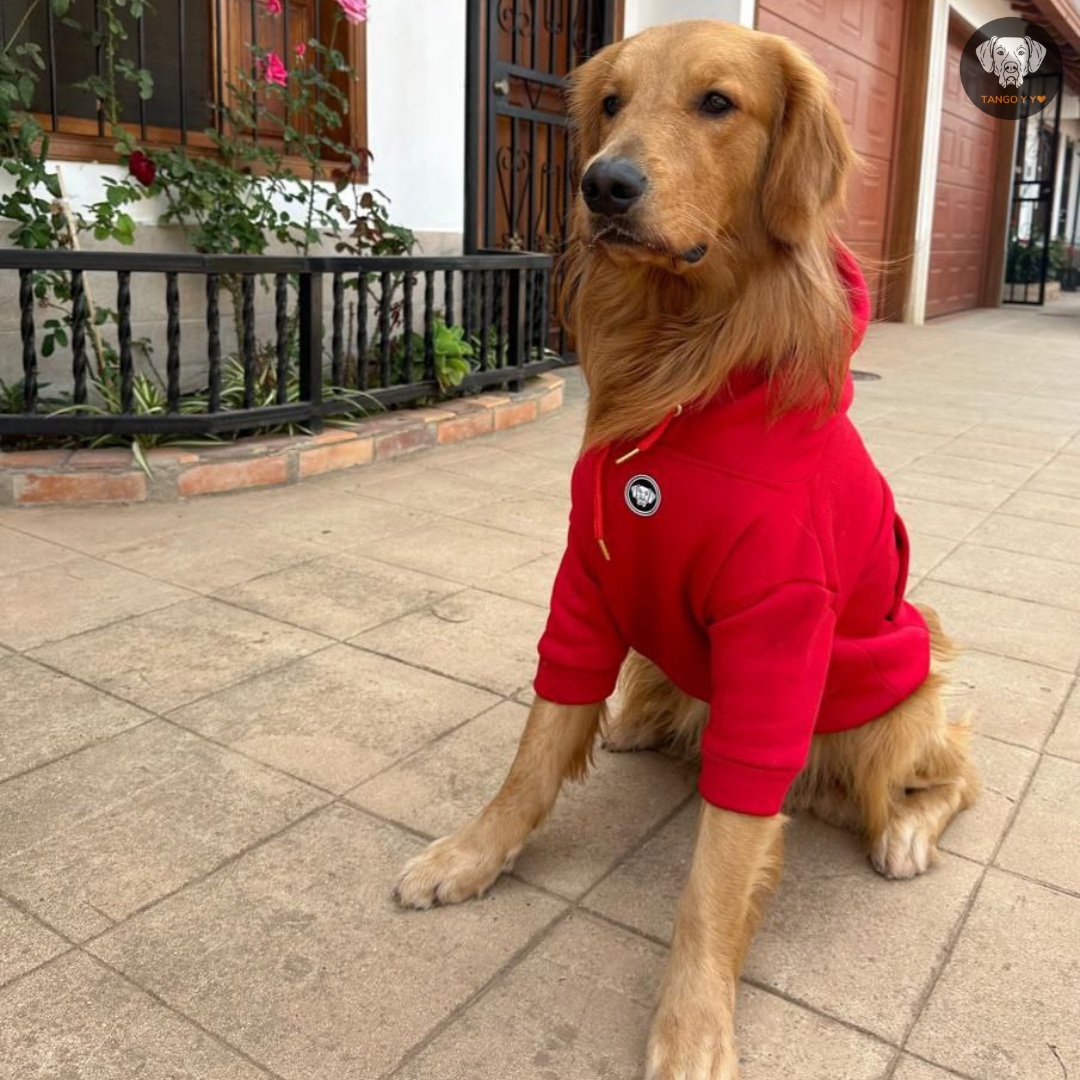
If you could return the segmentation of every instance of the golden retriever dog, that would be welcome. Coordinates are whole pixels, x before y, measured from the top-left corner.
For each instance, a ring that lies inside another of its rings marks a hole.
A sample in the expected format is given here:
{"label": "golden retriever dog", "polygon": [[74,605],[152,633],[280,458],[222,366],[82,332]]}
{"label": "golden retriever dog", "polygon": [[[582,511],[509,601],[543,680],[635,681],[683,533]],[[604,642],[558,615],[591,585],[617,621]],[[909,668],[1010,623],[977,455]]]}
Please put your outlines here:
{"label": "golden retriever dog", "polygon": [[[701,755],[704,801],[644,1066],[648,1080],[733,1080],[738,1072],[733,1013],[743,960],[780,874],[785,813],[803,810],[862,833],[873,866],[886,877],[910,877],[931,867],[944,826],[977,797],[978,777],[968,758],[968,726],[948,722],[942,700],[943,668],[953,652],[935,614],[905,602],[906,538],[888,490],[845,414],[858,304],[868,311],[864,284],[833,233],[855,157],[821,71],[785,39],[715,21],[660,26],[608,47],[574,73],[570,112],[582,184],[572,218],[564,303],[590,393],[584,445],[575,474],[570,542],[555,590],[534,701],[509,778],[481,815],[407,864],[396,889],[401,905],[420,909],[479,896],[509,868],[568,780],[585,777],[599,735],[613,751],[680,746]],[[611,718],[604,706],[621,666],[621,709]]]}

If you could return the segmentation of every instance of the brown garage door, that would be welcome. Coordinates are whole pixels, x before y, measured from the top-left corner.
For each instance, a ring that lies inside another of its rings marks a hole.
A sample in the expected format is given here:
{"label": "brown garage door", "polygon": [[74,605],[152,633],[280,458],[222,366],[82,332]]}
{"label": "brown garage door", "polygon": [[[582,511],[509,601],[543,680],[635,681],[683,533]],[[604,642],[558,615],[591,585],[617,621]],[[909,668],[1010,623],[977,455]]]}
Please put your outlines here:
{"label": "brown garage door", "polygon": [[903,23],[903,0],[762,0],[758,6],[758,29],[786,36],[805,48],[828,74],[854,147],[865,163],[865,169],[854,178],[849,194],[847,214],[840,229],[841,235],[857,254],[874,261],[887,258],[887,231],[894,152]]}
{"label": "brown garage door", "polygon": [[938,168],[935,195],[926,314],[930,317],[977,307],[983,302],[987,243],[990,231],[998,122],[975,107],[964,92],[960,78],[960,58],[965,39],[951,33],[948,45]]}

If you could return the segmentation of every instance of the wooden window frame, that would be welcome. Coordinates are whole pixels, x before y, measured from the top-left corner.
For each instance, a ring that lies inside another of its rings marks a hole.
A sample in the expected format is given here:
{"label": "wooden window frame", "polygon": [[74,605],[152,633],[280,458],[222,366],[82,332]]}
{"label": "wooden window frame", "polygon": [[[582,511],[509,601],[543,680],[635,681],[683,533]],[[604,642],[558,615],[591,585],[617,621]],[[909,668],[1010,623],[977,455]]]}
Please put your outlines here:
{"label": "wooden window frame", "polygon": [[[84,118],[59,115],[59,130],[50,130],[52,119],[48,113],[34,113],[49,139],[49,157],[53,160],[88,163],[118,163],[121,159],[115,148],[115,138],[108,134],[102,135],[97,118]],[[367,23],[346,24],[348,39],[341,50],[357,73],[348,90],[349,111],[345,119],[347,139],[341,140],[356,148],[368,149],[367,94]],[[217,156],[213,141],[201,129],[187,131],[185,140],[180,129],[147,125],[144,138],[139,123],[125,123],[121,126],[147,149],[174,149],[183,145],[193,156]],[[310,179],[313,171],[304,159],[295,155],[284,155],[283,164],[301,178]],[[215,29],[211,39],[214,71],[219,69],[218,34]],[[365,155],[357,179],[360,184],[369,182],[368,161]],[[324,165],[331,170],[338,162],[331,158]],[[226,25],[222,26],[221,40],[226,40]],[[216,85],[208,88],[216,100]]]}

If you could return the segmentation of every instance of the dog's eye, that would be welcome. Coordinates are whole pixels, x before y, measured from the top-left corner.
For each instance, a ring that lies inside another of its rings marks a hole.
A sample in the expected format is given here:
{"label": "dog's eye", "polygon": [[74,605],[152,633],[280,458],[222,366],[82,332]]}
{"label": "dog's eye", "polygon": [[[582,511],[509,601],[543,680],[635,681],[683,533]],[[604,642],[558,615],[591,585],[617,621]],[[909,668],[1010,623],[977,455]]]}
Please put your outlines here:
{"label": "dog's eye", "polygon": [[603,99],[602,108],[606,115],[612,117],[616,115],[620,108],[621,104],[619,98],[615,95],[609,95]]}
{"label": "dog's eye", "polygon": [[733,108],[733,103],[721,93],[717,92],[709,92],[703,99],[701,105],[701,111],[707,115],[716,116],[720,116],[725,114]]}

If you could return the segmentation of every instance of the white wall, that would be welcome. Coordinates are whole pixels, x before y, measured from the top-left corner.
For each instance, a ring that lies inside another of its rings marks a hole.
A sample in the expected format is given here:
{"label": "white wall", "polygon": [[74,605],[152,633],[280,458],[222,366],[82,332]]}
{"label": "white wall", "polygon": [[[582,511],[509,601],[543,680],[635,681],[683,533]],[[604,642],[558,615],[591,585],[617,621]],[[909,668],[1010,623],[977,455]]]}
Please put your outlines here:
{"label": "white wall", "polygon": [[416,231],[461,233],[464,215],[464,137],[466,57],[466,0],[371,0],[368,30],[368,119],[370,148],[375,156],[371,171],[371,183],[389,196],[394,218]]}
{"label": "white wall", "polygon": [[650,26],[685,19],[711,18],[740,23],[746,26],[753,26],[755,6],[755,0],[625,0],[625,35],[629,36]]}

